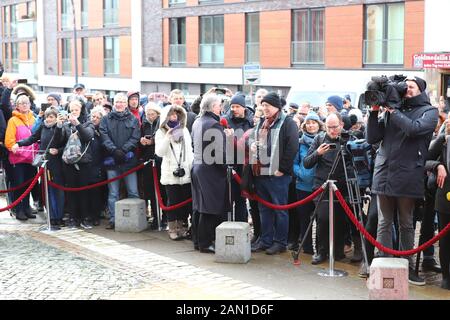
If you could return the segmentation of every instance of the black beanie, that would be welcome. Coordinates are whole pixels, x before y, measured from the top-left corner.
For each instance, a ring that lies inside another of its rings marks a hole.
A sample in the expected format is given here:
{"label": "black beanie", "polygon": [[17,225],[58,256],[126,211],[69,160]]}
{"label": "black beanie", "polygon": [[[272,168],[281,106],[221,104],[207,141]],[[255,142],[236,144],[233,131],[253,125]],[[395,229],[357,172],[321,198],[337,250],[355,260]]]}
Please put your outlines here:
{"label": "black beanie", "polygon": [[426,81],[421,78],[417,77],[414,77],[414,80],[411,81],[417,82],[416,83],[418,86],[421,92],[424,92],[425,91],[427,86]]}
{"label": "black beanie", "polygon": [[275,92],[269,92],[269,93],[265,95],[261,102],[261,103],[265,102],[279,109],[283,108],[282,107],[281,99],[280,99],[279,95]]}

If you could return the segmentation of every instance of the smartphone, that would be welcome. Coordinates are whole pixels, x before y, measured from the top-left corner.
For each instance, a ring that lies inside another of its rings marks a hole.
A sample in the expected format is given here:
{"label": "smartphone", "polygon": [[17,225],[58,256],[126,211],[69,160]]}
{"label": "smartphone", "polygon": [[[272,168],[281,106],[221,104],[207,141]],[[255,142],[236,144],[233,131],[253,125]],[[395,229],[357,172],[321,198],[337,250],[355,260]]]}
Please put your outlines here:
{"label": "smartphone", "polygon": [[19,84],[27,84],[28,82],[28,80],[26,79],[18,79],[17,82]]}
{"label": "smartphone", "polygon": [[59,113],[59,115],[61,115],[65,117],[69,116],[68,115],[68,111],[65,110],[61,110]]}
{"label": "smartphone", "polygon": [[145,135],[144,138],[150,140],[152,139],[152,136],[150,135]]}
{"label": "smartphone", "polygon": [[328,144],[330,150],[336,149],[337,147],[338,146],[334,143],[329,143],[331,144]]}
{"label": "smartphone", "polygon": [[224,89],[218,88],[215,90],[216,93],[220,93],[225,95],[226,94],[226,90]]}
{"label": "smartphone", "polygon": [[45,112],[51,105],[52,104],[46,103],[42,103],[41,106],[41,111]]}

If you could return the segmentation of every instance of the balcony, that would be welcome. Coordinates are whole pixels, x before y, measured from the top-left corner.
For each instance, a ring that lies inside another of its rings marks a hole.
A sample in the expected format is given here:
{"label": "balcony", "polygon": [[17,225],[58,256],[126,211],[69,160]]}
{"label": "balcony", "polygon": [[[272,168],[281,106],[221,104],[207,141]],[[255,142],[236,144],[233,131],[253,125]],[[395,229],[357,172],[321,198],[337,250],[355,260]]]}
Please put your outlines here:
{"label": "balcony", "polygon": [[375,65],[403,65],[404,61],[404,39],[384,39],[382,40],[364,40],[363,47],[363,63],[366,65],[374,64]]}
{"label": "balcony", "polygon": [[203,64],[223,64],[224,62],[224,45],[225,44],[222,43],[218,44],[200,44],[200,63]]}
{"label": "balcony", "polygon": [[109,58],[105,58],[104,61],[104,72],[105,76],[119,75],[120,73],[120,59]]}
{"label": "balcony", "polygon": [[168,61],[172,64],[182,64],[186,63],[186,45],[184,44],[171,44],[169,48],[170,51],[169,56],[170,61]]}
{"label": "balcony", "polygon": [[72,63],[70,58],[65,58],[67,59],[62,59],[62,74],[65,75],[71,75],[72,73]]}
{"label": "balcony", "polygon": [[104,23],[104,27],[112,27],[120,25],[119,24],[119,22],[118,9],[116,8],[104,9],[103,12]]}
{"label": "balcony", "polygon": [[292,41],[292,64],[324,64],[324,41]]}
{"label": "balcony", "polygon": [[260,43],[258,42],[249,42],[247,43],[246,44],[246,63],[259,63],[260,55]]}
{"label": "balcony", "polygon": [[32,61],[20,61],[18,65],[18,73],[20,74],[21,78],[23,78],[27,79],[29,83],[37,83],[37,63],[36,63]]}
{"label": "balcony", "polygon": [[18,38],[35,38],[36,36],[36,21],[32,19],[28,19],[24,20],[18,21],[17,26],[17,34]]}

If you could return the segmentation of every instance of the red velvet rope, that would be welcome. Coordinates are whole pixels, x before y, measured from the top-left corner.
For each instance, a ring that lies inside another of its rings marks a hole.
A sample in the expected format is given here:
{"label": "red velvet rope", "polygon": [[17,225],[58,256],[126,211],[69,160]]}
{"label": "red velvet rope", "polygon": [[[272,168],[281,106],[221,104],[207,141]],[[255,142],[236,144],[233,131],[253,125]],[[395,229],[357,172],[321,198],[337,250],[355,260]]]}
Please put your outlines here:
{"label": "red velvet rope", "polygon": [[155,188],[157,195],[157,199],[159,203],[162,210],[167,211],[172,211],[187,205],[192,202],[192,198],[186,200],[178,204],[171,206],[166,206],[164,205],[160,190],[158,178],[157,170],[156,166],[153,166],[153,177]]}
{"label": "red velvet rope", "polygon": [[436,236],[420,246],[415,249],[404,251],[400,251],[391,249],[384,246],[375,240],[363,226],[359,222],[346,202],[340,191],[336,189],[335,193],[339,201],[345,212],[349,218],[357,228],[369,242],[380,250],[386,253],[396,256],[409,256],[415,254],[424,250],[432,245],[443,237],[449,232],[450,228],[450,223]]}
{"label": "red velvet rope", "polygon": [[127,176],[131,174],[144,168],[147,163],[144,163],[114,178],[101,182],[86,186],[74,188],[70,187],[65,187],[54,183],[54,182],[50,181],[48,182],[49,186],[50,186],[57,189],[70,192],[76,192],[93,189],[101,186],[106,185],[115,181],[122,179]]}
{"label": "red velvet rope", "polygon": [[0,194],[11,193],[9,192],[14,192],[23,188],[29,184],[34,180],[34,177],[16,187],[11,188],[6,190],[0,190]]}
{"label": "red velvet rope", "polygon": [[[256,194],[252,193],[243,193],[244,196],[252,200],[255,200],[259,202],[269,208],[276,210],[289,210],[306,204],[312,201],[319,195],[326,190],[322,186],[319,188],[310,195],[307,197],[299,201],[295,202],[291,204],[283,205],[276,205],[269,202],[263,199]],[[232,173],[234,178],[239,185],[242,181],[240,176],[236,173]]]}
{"label": "red velvet rope", "polygon": [[44,169],[42,168],[41,168],[38,173],[33,179],[30,185],[22,195],[15,201],[8,206],[4,208],[1,208],[0,211],[1,212],[9,210],[17,206],[31,191],[34,187],[38,181],[38,180],[42,175],[44,173]]}

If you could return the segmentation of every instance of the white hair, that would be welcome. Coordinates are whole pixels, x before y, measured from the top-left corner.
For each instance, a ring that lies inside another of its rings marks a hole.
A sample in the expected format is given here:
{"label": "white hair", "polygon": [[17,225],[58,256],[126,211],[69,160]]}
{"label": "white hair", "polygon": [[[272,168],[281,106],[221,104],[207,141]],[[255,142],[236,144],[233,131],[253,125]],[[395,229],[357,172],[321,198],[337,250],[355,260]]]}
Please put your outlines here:
{"label": "white hair", "polygon": [[200,106],[200,110],[201,114],[202,115],[209,111],[210,112],[212,112],[213,106],[216,102],[217,102],[221,103],[222,101],[220,97],[218,95],[214,94],[208,94],[203,96]]}

